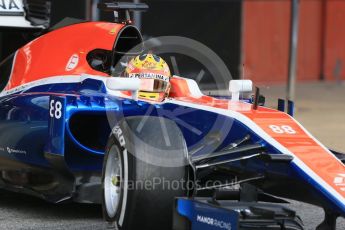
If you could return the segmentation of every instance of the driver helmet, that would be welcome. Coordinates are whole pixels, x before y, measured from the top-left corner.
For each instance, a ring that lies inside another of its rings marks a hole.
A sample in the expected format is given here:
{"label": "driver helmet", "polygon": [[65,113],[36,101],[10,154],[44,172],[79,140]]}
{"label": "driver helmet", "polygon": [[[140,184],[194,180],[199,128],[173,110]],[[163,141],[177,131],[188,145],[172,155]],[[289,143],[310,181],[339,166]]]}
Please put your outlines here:
{"label": "driver helmet", "polygon": [[148,100],[157,101],[162,101],[168,96],[170,89],[170,81],[171,73],[168,64],[160,57],[156,55],[148,53],[149,54],[142,54],[133,58],[128,64],[124,72],[124,77],[146,79],[142,83],[142,89],[139,91],[138,96],[139,98]]}

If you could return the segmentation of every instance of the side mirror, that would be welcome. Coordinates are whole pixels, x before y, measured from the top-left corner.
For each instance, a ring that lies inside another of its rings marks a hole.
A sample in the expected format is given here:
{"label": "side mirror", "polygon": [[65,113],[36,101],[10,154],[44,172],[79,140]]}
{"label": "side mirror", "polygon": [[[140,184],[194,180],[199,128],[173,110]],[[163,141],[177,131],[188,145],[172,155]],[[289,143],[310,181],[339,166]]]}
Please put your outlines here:
{"label": "side mirror", "polygon": [[130,91],[132,92],[132,96],[134,100],[137,100],[138,91],[141,89],[141,80],[137,78],[128,78],[118,77],[115,77],[107,79],[106,84],[107,89],[115,91]]}
{"label": "side mirror", "polygon": [[247,93],[252,92],[253,84],[251,80],[231,80],[229,86],[229,90],[232,95],[232,101],[239,101],[240,92],[241,93]]}

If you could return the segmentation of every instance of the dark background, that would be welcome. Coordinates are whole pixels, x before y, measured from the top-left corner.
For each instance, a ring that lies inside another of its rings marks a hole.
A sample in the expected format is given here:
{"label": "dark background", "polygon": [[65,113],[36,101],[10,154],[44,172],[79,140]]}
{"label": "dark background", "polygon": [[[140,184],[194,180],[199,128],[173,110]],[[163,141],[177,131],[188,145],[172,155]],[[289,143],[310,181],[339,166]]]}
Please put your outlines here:
{"label": "dark background", "polygon": [[240,61],[241,21],[241,3],[234,1],[149,1],[150,11],[143,14],[142,27],[143,34],[147,36],[166,36],[170,35],[187,37],[198,41],[212,49],[227,65],[233,76],[238,76],[238,69]]}
{"label": "dark background", "polygon": [[[8,29],[0,28],[0,61],[2,60],[22,46],[37,36],[37,32],[18,30],[20,29]],[[73,17],[81,19],[85,19],[86,4],[86,0],[52,0],[51,24],[52,26],[66,17]]]}
{"label": "dark background", "polygon": [[[200,1],[195,0],[191,1],[150,0],[146,1],[150,7],[149,12],[142,13],[141,28],[144,38],[163,36],[181,36],[197,40],[212,49],[226,64],[234,77],[238,77],[239,73],[241,41],[241,1],[208,1],[204,0]],[[86,19],[89,1],[85,0],[52,0],[52,4],[51,27],[66,17],[71,17],[81,19]],[[32,33],[12,30],[6,30],[2,29],[0,33],[0,60],[2,60],[17,49],[25,44],[34,37]],[[189,74],[192,72],[200,72],[199,66],[194,70],[192,66],[196,66],[187,59],[182,57],[177,56],[176,60],[178,64],[180,75]],[[101,13],[101,20],[111,21],[113,17],[109,14]],[[206,75],[206,81],[211,77]]]}

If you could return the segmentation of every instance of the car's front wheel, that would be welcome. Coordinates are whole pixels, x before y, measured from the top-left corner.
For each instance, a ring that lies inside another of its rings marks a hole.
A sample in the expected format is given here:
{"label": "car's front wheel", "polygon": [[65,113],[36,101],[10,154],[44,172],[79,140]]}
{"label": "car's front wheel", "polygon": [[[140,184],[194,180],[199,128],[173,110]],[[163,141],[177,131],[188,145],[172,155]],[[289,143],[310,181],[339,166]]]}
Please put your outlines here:
{"label": "car's front wheel", "polygon": [[[110,137],[107,146],[104,161],[102,181],[103,181],[103,210],[106,221],[115,223],[119,229],[125,230],[148,229],[171,229],[172,225],[172,216],[175,197],[186,195],[187,191],[186,185],[188,178],[186,163],[187,150],[185,141],[178,127],[171,121],[160,118],[145,118],[145,125],[141,124],[142,118],[138,117],[130,119],[113,129],[113,133]],[[172,137],[168,148],[161,147],[166,140],[166,129]],[[139,124],[142,132],[138,133],[133,132]],[[171,156],[164,157],[167,153],[176,155],[172,160]],[[160,130],[162,120],[164,123],[164,130]],[[171,161],[176,161],[172,166]]]}
{"label": "car's front wheel", "polygon": [[109,218],[114,218],[117,212],[122,197],[121,182],[123,175],[123,164],[122,159],[124,156],[120,152],[119,146],[113,143],[108,150],[106,156],[104,171],[103,186],[104,184],[103,191],[103,196],[106,212]]}

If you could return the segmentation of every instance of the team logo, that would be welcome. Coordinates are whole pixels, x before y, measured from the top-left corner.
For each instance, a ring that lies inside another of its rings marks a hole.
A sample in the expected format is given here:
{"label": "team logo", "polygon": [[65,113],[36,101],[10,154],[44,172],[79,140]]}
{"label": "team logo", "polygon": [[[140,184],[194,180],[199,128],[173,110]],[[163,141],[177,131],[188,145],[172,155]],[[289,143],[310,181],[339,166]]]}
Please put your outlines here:
{"label": "team logo", "polygon": [[77,54],[73,54],[70,58],[68,62],[66,67],[66,71],[70,71],[76,68],[79,62],[79,55]]}
{"label": "team logo", "polygon": [[169,78],[170,77],[159,74],[151,73],[131,73],[133,74],[129,74],[129,78],[137,78],[154,79],[161,80],[167,82],[169,82]]}
{"label": "team logo", "polygon": [[345,174],[338,174],[336,178],[335,176],[333,183],[334,181],[334,183],[338,188],[339,186],[342,191],[345,191]]}
{"label": "team logo", "polygon": [[146,61],[141,65],[145,68],[150,69],[154,69],[156,67],[156,63],[150,61]]}
{"label": "team logo", "polygon": [[21,154],[26,155],[27,153],[25,150],[13,149],[9,147],[6,148],[6,149],[9,154]]}

